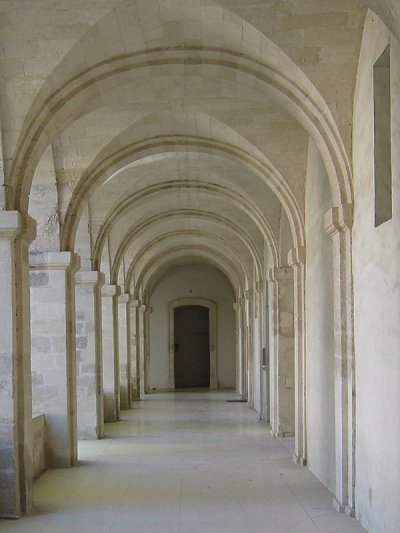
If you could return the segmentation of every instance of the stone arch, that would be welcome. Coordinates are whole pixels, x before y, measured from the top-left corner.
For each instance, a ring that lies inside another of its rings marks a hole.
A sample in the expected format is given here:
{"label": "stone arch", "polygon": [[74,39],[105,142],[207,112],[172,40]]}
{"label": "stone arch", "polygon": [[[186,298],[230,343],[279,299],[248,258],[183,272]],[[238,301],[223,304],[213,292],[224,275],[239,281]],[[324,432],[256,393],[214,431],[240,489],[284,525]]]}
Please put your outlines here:
{"label": "stone arch", "polygon": [[90,192],[100,179],[104,181],[120,169],[153,154],[167,154],[189,150],[193,150],[197,152],[216,153],[243,164],[268,185],[283,205],[289,219],[295,245],[303,245],[305,241],[304,236],[304,230],[303,217],[295,198],[280,173],[273,167],[269,161],[256,159],[253,155],[227,143],[218,143],[210,139],[194,138],[190,139],[179,135],[171,135],[161,139],[157,137],[120,149],[117,154],[112,154],[89,168],[84,180],[81,180],[81,186],[75,189],[63,226],[62,246],[68,249],[73,247],[73,240],[76,230],[77,218],[76,214],[79,210],[80,203]]}
{"label": "stone arch", "polygon": [[248,273],[244,270],[242,266],[234,263],[218,250],[212,248],[186,245],[187,246],[170,247],[168,251],[159,254],[145,264],[139,273],[137,279],[134,279],[132,270],[128,270],[126,286],[130,288],[130,292],[137,298],[147,301],[149,293],[163,271],[170,268],[179,263],[202,262],[206,262],[214,266],[225,274],[229,280],[238,299],[249,287],[249,282]]}
{"label": "stone arch", "polygon": [[278,262],[278,253],[276,240],[270,225],[256,206],[252,204],[245,196],[227,188],[221,185],[191,181],[185,181],[178,180],[161,183],[157,185],[150,186],[133,194],[127,198],[112,211],[104,223],[101,227],[94,246],[93,253],[93,265],[99,264],[100,257],[108,234],[113,226],[122,215],[140,203],[142,200],[167,188],[192,189],[211,192],[234,203],[237,208],[244,211],[256,224],[270,248],[274,265],[277,266]]}
{"label": "stone arch", "polygon": [[[136,227],[127,234],[116,253],[112,269],[111,278],[115,282],[126,250],[134,241],[138,234],[144,229],[156,223],[161,223],[165,220],[175,216],[179,218],[186,216],[216,221],[223,226],[234,232],[239,238],[247,249],[255,264],[258,277],[262,274],[262,266],[261,259],[254,244],[240,227],[231,223],[231,222],[223,217],[205,211],[185,210],[175,210],[160,214],[145,222],[142,226]],[[182,230],[178,232],[165,234],[161,233],[154,239],[148,242],[143,249],[137,251],[136,260],[155,244],[163,240],[172,235],[189,236],[194,236],[199,235],[197,232],[189,230]],[[206,232],[201,232],[201,237],[206,236],[211,239],[220,241],[222,243],[226,244],[229,242],[224,239]]]}
{"label": "stone arch", "polygon": [[[227,260],[224,263],[230,266],[230,270],[236,273],[237,277],[242,272],[240,286],[242,286],[245,280],[249,280],[253,279],[253,270],[249,268],[249,265],[245,265],[239,252],[230,248],[224,240],[211,234],[201,235],[201,236],[190,233],[181,232],[174,234],[167,234],[162,236],[153,243],[150,243],[142,252],[139,257],[134,259],[131,263],[126,274],[125,281],[125,286],[130,287],[136,273],[139,273],[137,285],[140,285],[143,274],[147,273],[148,263],[151,263],[152,259],[148,257],[150,254],[157,259],[161,256],[170,254],[172,252],[179,252],[197,249],[213,253],[219,258],[223,257]],[[165,243],[169,244],[159,252],[155,247]],[[178,239],[182,241],[178,243],[167,242]],[[235,267],[238,261],[241,261],[240,267]],[[193,242],[187,244],[189,237]],[[119,284],[123,283],[122,279]]]}
{"label": "stone arch", "polygon": [[[136,68],[146,68],[169,64],[184,64],[189,61],[189,65],[215,65],[222,69],[232,69],[252,78],[267,86],[285,105],[310,133],[321,151],[329,174],[334,197],[337,203],[352,203],[351,173],[346,153],[336,125],[327,105],[323,100],[316,89],[294,65],[290,64],[299,79],[293,80],[277,65],[255,60],[251,57],[228,50],[217,50],[202,47],[201,51],[190,47],[185,49],[148,51],[124,56],[123,61],[128,63],[121,66],[122,59],[118,57],[92,67],[65,83],[61,88],[46,96],[45,101],[41,103],[45,89],[40,92],[34,107],[38,107],[38,112],[32,111],[31,116],[27,118],[16,153],[10,176],[11,186],[9,198],[9,207],[24,210],[34,169],[50,138],[84,111],[76,106],[79,102],[92,101],[93,93],[85,101],[84,92],[98,83],[122,72],[130,73]],[[288,65],[288,57],[280,50],[278,56]],[[76,97],[77,102],[73,105]]]}

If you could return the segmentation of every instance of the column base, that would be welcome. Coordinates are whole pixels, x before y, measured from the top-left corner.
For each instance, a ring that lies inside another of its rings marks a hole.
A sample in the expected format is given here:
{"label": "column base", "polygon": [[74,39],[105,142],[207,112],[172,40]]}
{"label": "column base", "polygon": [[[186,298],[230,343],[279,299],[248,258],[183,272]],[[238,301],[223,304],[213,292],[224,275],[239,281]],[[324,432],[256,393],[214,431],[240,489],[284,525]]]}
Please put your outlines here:
{"label": "column base", "polygon": [[353,507],[349,507],[348,505],[341,504],[335,497],[333,500],[333,506],[337,512],[346,514],[349,517],[355,518],[355,510]]}
{"label": "column base", "polygon": [[345,513],[345,505],[341,504],[335,497],[333,500],[333,506],[335,510],[339,513]]}
{"label": "column base", "polygon": [[348,517],[355,518],[355,509],[346,505],[345,508],[345,513]]}
{"label": "column base", "polygon": [[98,434],[96,427],[86,426],[88,427],[82,427],[78,432],[78,440],[92,440],[96,439],[101,438]]}
{"label": "column base", "polygon": [[307,459],[301,456],[294,454],[292,457],[293,462],[302,466],[306,466],[307,464]]}

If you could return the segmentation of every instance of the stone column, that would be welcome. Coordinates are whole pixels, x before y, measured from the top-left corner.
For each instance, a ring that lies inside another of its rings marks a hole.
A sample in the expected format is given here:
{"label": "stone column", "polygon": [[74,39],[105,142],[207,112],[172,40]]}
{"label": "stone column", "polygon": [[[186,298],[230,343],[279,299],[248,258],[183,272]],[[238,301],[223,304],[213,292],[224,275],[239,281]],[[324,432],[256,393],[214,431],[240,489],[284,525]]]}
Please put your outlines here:
{"label": "stone column", "polygon": [[35,237],[35,222],[28,216],[24,217],[16,211],[1,211],[0,216],[0,428],[0,517],[18,517],[31,510],[32,466],[32,445],[31,438],[32,410],[30,352],[30,342],[29,268],[28,245]]}
{"label": "stone column", "polygon": [[332,237],[333,245],[334,277],[334,328],[335,374],[335,409],[336,485],[335,506],[337,510],[345,512],[352,517],[355,511],[354,491],[355,483],[355,404],[356,406],[354,347],[353,286],[351,252],[352,248],[351,233],[353,218],[352,206],[348,204],[330,209],[325,216],[325,230]]}
{"label": "stone column", "polygon": [[271,429],[274,436],[292,436],[294,432],[294,344],[293,321],[293,271],[289,268],[273,268],[268,270],[267,277],[269,284],[270,314],[270,379]]}
{"label": "stone column", "polygon": [[138,344],[139,382],[139,390],[140,398],[143,398],[145,393],[145,314],[147,306],[143,304],[138,307]]}
{"label": "stone column", "polygon": [[[148,381],[149,379],[150,355],[150,314],[152,311],[152,307],[146,306],[144,317],[144,390],[146,394],[149,389]],[[212,380],[210,377],[210,385],[212,389],[212,385]],[[212,375],[212,368],[210,368],[211,377]]]}
{"label": "stone column", "polygon": [[105,422],[115,422],[119,420],[120,406],[119,383],[119,353],[118,330],[118,297],[120,294],[120,287],[115,285],[104,285],[101,292],[102,298],[102,343],[103,365],[103,383],[104,405],[104,418]]}
{"label": "stone column", "polygon": [[299,464],[305,465],[307,462],[307,445],[306,422],[306,365],[305,342],[305,273],[306,251],[306,247],[300,247],[289,251],[288,258],[288,263],[293,268],[294,290],[294,331],[295,399],[295,451],[294,460]]}
{"label": "stone column", "polygon": [[254,366],[253,337],[253,321],[254,319],[252,294],[252,290],[247,290],[244,304],[245,308],[244,319],[245,317],[245,334],[246,332],[245,340],[246,352],[247,374],[247,381],[246,385],[248,406],[253,408],[254,402]]}
{"label": "stone column", "polygon": [[265,401],[264,408],[264,418],[266,422],[270,423],[271,415],[270,388],[270,329],[271,325],[270,314],[270,309],[269,286],[267,279],[264,286],[264,335],[265,333],[264,342],[264,346],[265,354],[263,354],[263,372],[264,394]]}
{"label": "stone column", "polygon": [[104,283],[104,274],[100,272],[86,271],[80,271],[75,274],[76,292],[77,377],[77,402],[78,438],[103,438],[104,432],[103,386],[102,379],[102,321],[101,288]]}
{"label": "stone column", "polygon": [[242,393],[243,399],[248,401],[249,397],[249,356],[248,331],[249,315],[248,302],[245,297],[240,299],[241,311],[241,328],[242,336],[241,334],[242,348]]}
{"label": "stone column", "polygon": [[131,374],[131,407],[133,402],[140,399],[139,372],[139,363],[138,358],[139,354],[138,349],[138,336],[137,332],[138,324],[138,309],[140,305],[139,300],[132,300],[129,307],[130,311],[130,338],[131,350],[130,348],[131,362],[130,366]]}
{"label": "stone column", "polygon": [[67,467],[77,464],[77,422],[76,399],[76,346],[75,323],[75,294],[74,273],[79,267],[79,256],[70,252],[46,252],[30,255],[32,354],[33,408],[34,414],[45,414],[45,442],[46,462],[49,467]]}
{"label": "stone column", "polygon": [[261,353],[262,335],[260,315],[260,291],[261,285],[259,281],[254,283],[253,289],[251,292],[251,337],[252,371],[251,375],[252,381],[252,396],[251,407],[255,408],[260,416],[261,404],[260,400],[262,391],[261,390],[261,374],[262,370],[261,359]]}
{"label": "stone column", "polygon": [[242,381],[243,365],[242,342],[241,305],[236,301],[233,305],[233,308],[235,316],[236,356],[236,388],[237,392],[243,396],[243,383]]}
{"label": "stone column", "polygon": [[258,369],[259,391],[259,402],[260,406],[259,413],[259,420],[265,420],[266,387],[264,378],[265,376],[264,357],[265,341],[266,336],[265,329],[265,311],[264,298],[265,294],[263,281],[258,281],[256,286],[257,308],[258,332],[258,339],[255,338],[255,342],[257,341],[259,349],[258,358]]}
{"label": "stone column", "polygon": [[119,336],[119,358],[120,380],[120,408],[126,410],[130,408],[131,388],[130,376],[131,374],[130,343],[129,332],[129,305],[130,293],[123,293],[118,298],[118,314]]}

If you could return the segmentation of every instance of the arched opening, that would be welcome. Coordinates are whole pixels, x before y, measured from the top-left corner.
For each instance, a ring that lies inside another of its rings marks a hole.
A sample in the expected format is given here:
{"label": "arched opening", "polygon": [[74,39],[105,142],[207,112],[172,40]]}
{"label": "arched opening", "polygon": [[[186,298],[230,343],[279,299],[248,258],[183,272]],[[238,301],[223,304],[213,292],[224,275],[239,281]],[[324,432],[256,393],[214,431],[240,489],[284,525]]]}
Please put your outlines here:
{"label": "arched opening", "polygon": [[237,389],[236,372],[235,321],[233,305],[235,301],[234,292],[230,283],[222,272],[207,264],[185,264],[174,266],[162,275],[153,289],[149,299],[151,310],[149,318],[149,359],[147,364],[148,374],[147,379],[148,391],[172,390],[189,387],[206,387],[212,389]]}

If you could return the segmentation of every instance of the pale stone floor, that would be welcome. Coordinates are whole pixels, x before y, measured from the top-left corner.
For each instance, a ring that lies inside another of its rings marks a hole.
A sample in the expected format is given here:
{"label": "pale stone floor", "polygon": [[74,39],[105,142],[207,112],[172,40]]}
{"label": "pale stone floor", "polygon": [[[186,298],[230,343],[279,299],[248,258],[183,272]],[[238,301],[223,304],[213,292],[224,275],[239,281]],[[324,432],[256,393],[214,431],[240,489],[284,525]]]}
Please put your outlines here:
{"label": "pale stone floor", "polygon": [[82,464],[76,468],[50,471],[43,475],[35,485],[34,496],[36,515],[16,521],[0,521],[0,532],[86,533],[125,532],[158,533],[310,533],[315,532],[356,533],[364,531],[356,521],[333,511],[332,495],[307,469],[294,464],[287,445],[271,437],[266,425],[257,421],[256,414],[244,404],[225,402],[236,395],[228,393],[185,393],[154,394],[138,404],[136,408],[122,413],[123,422],[106,425],[107,438],[101,441],[80,441],[79,452]]}

